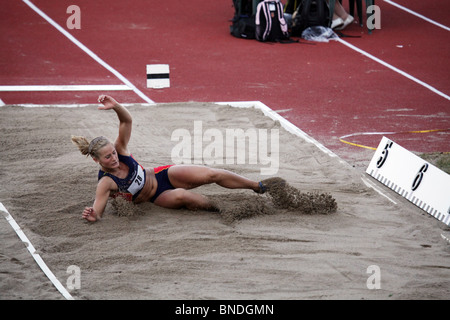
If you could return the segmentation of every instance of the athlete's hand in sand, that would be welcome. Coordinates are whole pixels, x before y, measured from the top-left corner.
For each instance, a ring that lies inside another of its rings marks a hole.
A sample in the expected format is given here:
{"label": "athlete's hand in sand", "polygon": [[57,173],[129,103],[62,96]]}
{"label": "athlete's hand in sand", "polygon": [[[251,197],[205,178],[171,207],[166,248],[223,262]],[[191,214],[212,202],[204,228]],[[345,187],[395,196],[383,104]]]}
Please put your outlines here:
{"label": "athlete's hand in sand", "polygon": [[118,105],[118,102],[113,98],[109,96],[105,95],[100,95],[98,99],[98,102],[102,103],[104,105],[97,108],[100,110],[107,110],[111,109],[115,106]]}
{"label": "athlete's hand in sand", "polygon": [[83,212],[82,214],[82,218],[83,218],[90,222],[94,222],[97,221],[97,216],[93,208],[91,207],[86,207]]}

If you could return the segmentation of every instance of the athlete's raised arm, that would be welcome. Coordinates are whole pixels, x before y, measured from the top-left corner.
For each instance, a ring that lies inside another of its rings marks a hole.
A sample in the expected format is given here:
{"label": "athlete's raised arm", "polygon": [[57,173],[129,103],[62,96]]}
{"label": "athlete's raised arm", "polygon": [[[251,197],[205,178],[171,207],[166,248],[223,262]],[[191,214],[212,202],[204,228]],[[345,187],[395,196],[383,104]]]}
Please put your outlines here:
{"label": "athlete's raised arm", "polygon": [[114,145],[118,153],[124,155],[129,155],[128,147],[127,147],[131,136],[132,126],[132,117],[130,113],[126,108],[121,105],[113,98],[109,96],[105,95],[99,95],[98,101],[104,105],[97,108],[100,110],[106,110],[113,109],[116,113],[119,119],[119,133]]}

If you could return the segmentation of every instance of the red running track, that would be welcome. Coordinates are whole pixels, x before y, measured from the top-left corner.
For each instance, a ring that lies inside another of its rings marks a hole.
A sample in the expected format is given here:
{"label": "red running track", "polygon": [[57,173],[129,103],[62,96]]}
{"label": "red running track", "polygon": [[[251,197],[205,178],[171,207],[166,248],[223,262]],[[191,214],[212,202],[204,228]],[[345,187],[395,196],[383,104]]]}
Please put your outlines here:
{"label": "red running track", "polygon": [[[208,2],[197,0],[182,3],[172,0],[153,2],[140,0],[122,1],[94,1],[80,0],[75,3],[81,8],[81,30],[70,30],[65,26],[69,15],[65,11],[74,1],[58,0],[32,0],[36,6],[125,78],[147,97],[157,103],[192,101],[261,101],[345,159],[350,160],[371,157],[372,151],[342,143],[338,138],[344,135],[361,132],[396,132],[450,128],[450,104],[448,99],[338,42],[323,43],[269,44],[234,38],[229,33],[229,21],[233,14],[232,1],[226,0]],[[21,85],[121,85],[122,81],[74,44],[21,0],[4,0],[0,9],[0,86]],[[356,23],[343,32],[358,38],[342,38],[347,42],[422,81],[444,95],[450,95],[449,59],[450,53],[450,32],[380,0],[377,4],[381,10],[381,28],[370,35]],[[0,92],[0,99],[6,104],[74,104],[95,103],[98,92],[89,91],[69,92]],[[450,151],[450,131],[429,133],[392,135],[392,139],[409,150],[420,152]],[[446,26],[450,26],[448,14],[450,3],[436,0],[395,0],[400,4]],[[171,84],[167,89],[146,89],[146,64],[169,63]],[[146,102],[133,91],[107,91],[123,103]],[[376,147],[382,136],[351,136],[352,142]]]}

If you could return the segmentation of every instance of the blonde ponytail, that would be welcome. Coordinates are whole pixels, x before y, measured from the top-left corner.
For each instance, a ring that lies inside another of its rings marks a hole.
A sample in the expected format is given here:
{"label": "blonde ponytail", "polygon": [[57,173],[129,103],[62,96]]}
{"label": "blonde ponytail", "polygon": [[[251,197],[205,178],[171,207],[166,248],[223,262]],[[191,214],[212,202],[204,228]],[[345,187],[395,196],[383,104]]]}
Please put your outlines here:
{"label": "blonde ponytail", "polygon": [[101,136],[94,139],[90,142],[84,137],[80,136],[73,136],[72,134],[71,138],[72,142],[76,145],[81,153],[81,154],[95,158],[99,158],[99,150],[105,146],[111,143],[106,137]]}
{"label": "blonde ponytail", "polygon": [[84,137],[80,136],[76,136],[72,135],[71,137],[72,143],[76,145],[82,154],[88,156],[89,154],[89,144],[88,140]]}

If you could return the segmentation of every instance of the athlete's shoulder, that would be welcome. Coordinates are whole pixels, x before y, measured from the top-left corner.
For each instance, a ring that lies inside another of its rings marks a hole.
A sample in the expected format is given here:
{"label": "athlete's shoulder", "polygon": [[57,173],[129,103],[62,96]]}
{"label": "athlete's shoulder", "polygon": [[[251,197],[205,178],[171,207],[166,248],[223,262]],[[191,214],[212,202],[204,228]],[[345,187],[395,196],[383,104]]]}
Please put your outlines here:
{"label": "athlete's shoulder", "polygon": [[101,177],[100,178],[97,185],[97,190],[112,191],[118,190],[117,184],[115,182],[112,177],[109,176],[105,174]]}

